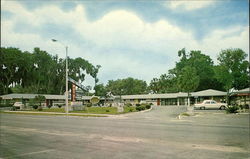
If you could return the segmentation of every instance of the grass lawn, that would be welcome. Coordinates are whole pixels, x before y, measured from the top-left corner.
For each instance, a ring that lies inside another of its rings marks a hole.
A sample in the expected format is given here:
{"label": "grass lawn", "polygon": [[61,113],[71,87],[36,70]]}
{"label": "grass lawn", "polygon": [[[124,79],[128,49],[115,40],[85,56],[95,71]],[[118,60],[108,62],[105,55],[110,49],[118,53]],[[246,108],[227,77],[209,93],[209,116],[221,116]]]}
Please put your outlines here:
{"label": "grass lawn", "polygon": [[51,108],[49,109],[44,109],[41,111],[46,112],[59,112],[64,113],[65,111],[65,109],[63,108]]}
{"label": "grass lawn", "polygon": [[120,113],[117,112],[117,108],[115,107],[87,107],[87,109],[82,111],[72,111],[70,112],[79,113],[86,113],[101,114],[120,114],[132,112],[137,112],[136,108],[134,107],[129,107],[125,106],[124,108],[124,112]]}
{"label": "grass lawn", "polygon": [[[14,112],[16,111],[10,112],[1,112],[0,110],[0,113],[11,114],[26,115],[38,115],[53,116],[65,116],[65,114],[54,114],[40,113],[34,113],[20,112]],[[69,114],[69,116],[73,116],[88,117],[108,117],[104,115],[96,115],[88,114],[90,115],[86,114]]]}
{"label": "grass lawn", "polygon": [[116,107],[87,107],[86,110],[78,111],[71,111],[69,112],[76,113],[85,113],[100,114],[118,114],[117,109]]}
{"label": "grass lawn", "polygon": [[136,107],[129,106],[131,107],[125,106],[124,108],[124,112],[123,113],[136,112],[137,112]]}
{"label": "grass lawn", "polygon": [[[47,108],[45,109],[41,110],[43,111],[38,111],[37,109],[27,110],[29,111],[42,112],[53,112],[64,113],[65,111],[65,109],[63,108],[49,108],[51,109]],[[24,111],[26,111],[25,109]]]}
{"label": "grass lawn", "polygon": [[[132,112],[136,112],[138,111],[134,108],[136,107],[129,107],[125,106],[124,108],[124,112],[120,113],[117,112],[117,107],[86,107],[86,109],[85,110],[77,111],[71,111],[68,113],[81,113],[98,114],[120,114]],[[40,111],[34,109],[30,110],[27,111],[42,112],[52,112],[65,113],[65,109],[63,108],[47,108]]]}

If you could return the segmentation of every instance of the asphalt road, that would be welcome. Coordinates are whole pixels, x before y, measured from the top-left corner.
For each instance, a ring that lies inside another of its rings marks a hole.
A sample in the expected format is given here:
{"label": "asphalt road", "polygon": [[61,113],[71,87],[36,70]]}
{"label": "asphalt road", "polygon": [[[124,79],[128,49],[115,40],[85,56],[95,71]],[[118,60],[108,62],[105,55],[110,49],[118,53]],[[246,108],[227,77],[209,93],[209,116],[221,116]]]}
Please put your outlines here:
{"label": "asphalt road", "polygon": [[37,159],[52,159],[56,158],[77,159],[131,159],[167,159],[214,159],[218,158],[223,159],[242,159],[249,158],[249,114],[223,114],[223,112],[204,112],[192,117],[187,117],[177,118],[178,114],[186,111],[186,107],[154,107],[152,111],[141,113],[134,113],[123,115],[116,117],[74,117],[52,116],[17,115],[11,114],[0,114],[1,123],[0,128],[1,141],[0,146],[0,157],[5,158],[9,158],[28,159],[32,158]]}

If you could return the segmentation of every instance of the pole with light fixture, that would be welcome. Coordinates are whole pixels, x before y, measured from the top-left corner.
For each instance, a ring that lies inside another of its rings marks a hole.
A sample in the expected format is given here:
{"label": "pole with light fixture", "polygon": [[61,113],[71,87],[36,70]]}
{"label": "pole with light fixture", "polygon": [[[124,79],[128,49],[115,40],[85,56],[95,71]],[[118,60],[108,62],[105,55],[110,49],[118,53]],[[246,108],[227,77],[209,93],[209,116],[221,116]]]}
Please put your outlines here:
{"label": "pole with light fixture", "polygon": [[52,42],[58,42],[66,48],[66,76],[65,74],[66,78],[66,89],[65,96],[66,110],[66,115],[68,116],[69,111],[68,104],[68,46],[65,45],[61,42],[55,39],[52,39]]}

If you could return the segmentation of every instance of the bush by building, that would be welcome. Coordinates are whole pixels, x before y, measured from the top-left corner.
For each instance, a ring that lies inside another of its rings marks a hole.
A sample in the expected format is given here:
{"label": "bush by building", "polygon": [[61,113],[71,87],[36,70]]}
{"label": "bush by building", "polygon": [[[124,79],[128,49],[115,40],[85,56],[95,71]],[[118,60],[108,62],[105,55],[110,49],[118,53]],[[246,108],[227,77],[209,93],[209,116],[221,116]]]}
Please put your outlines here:
{"label": "bush by building", "polygon": [[32,105],[33,110],[34,109],[38,109],[38,105]]}
{"label": "bush by building", "polygon": [[137,104],[136,106],[136,110],[138,111],[147,110],[145,109],[150,109],[151,107],[151,105],[146,103],[142,103],[144,104]]}
{"label": "bush by building", "polygon": [[229,113],[237,113],[239,109],[239,106],[235,105],[231,106],[229,106],[226,108],[226,112]]}
{"label": "bush by building", "polygon": [[133,105],[131,103],[127,103],[126,102],[125,106],[129,107]]}
{"label": "bush by building", "polygon": [[91,103],[87,103],[86,105],[87,107],[91,107],[93,105]]}

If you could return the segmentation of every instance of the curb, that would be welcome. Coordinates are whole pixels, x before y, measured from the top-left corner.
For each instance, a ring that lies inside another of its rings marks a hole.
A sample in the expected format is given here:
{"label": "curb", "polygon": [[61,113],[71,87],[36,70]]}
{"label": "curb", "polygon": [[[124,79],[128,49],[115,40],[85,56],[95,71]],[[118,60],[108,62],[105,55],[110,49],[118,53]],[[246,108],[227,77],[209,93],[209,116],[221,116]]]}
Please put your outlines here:
{"label": "curb", "polygon": [[[64,116],[68,115],[66,113],[52,112],[40,112],[24,111],[3,111],[3,112],[15,114],[16,112],[16,114],[20,113],[25,114],[41,114],[56,115],[66,115]],[[96,116],[94,115],[99,116],[105,116],[109,117],[114,116],[116,115],[108,114],[98,114],[82,113],[68,113],[69,116],[80,115],[88,115],[93,116],[91,115]]]}
{"label": "curb", "polygon": [[150,111],[154,108],[153,107],[152,105],[151,108],[146,110],[136,112],[132,112],[120,114],[114,115],[115,116],[123,116],[130,115],[134,114],[143,113]]}

